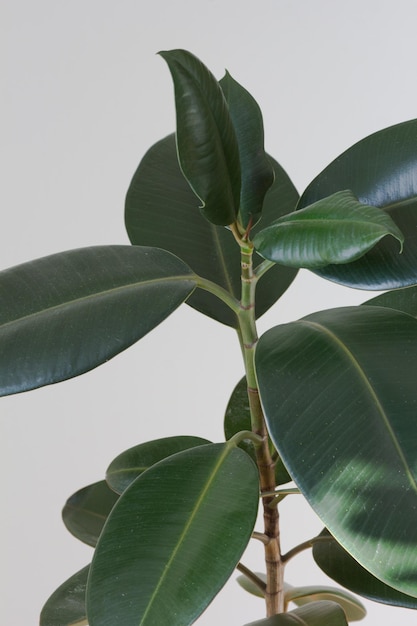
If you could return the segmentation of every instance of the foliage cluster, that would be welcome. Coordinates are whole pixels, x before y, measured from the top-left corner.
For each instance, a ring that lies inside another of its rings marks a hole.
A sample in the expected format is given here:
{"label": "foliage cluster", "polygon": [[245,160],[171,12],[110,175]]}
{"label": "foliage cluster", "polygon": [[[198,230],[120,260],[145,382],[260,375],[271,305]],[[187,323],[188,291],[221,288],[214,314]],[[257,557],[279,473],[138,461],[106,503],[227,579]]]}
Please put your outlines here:
{"label": "foliage cluster", "polygon": [[[242,588],[266,600],[266,616],[250,626],[286,626],[298,622],[311,626],[341,626],[364,617],[365,610],[354,593],[386,604],[417,608],[417,385],[417,121],[404,122],[367,137],[343,153],[309,184],[301,198],[283,168],[265,152],[262,116],[255,99],[227,73],[220,81],[189,51],[162,52],[174,82],[177,119],[177,132],[159,141],[143,156],[127,193],[125,220],[131,245],[98,246],[62,252],[3,271],[0,275],[0,393],[6,396],[81,375],[111,358],[147,334],[183,303],[236,331],[246,372],[233,391],[224,416],[225,441],[216,444],[194,436],[170,437],[133,446],[111,462],[102,481],[79,490],[67,500],[63,510],[64,523],[72,534],[95,549],[91,565],[78,572],[55,591],[42,609],[41,626],[187,625],[195,622],[237,567]],[[326,279],[356,288],[387,292],[359,306],[329,309],[271,329],[258,338],[256,320],[280,298],[294,280],[299,268],[307,268]],[[324,531],[283,555],[279,537],[279,504],[284,498],[304,496],[322,520]],[[309,549],[317,565],[341,587],[291,587],[284,578],[286,564],[304,549]],[[240,560],[251,537],[265,550],[265,572],[254,572]],[[259,507],[263,508],[264,528],[254,530]]]}

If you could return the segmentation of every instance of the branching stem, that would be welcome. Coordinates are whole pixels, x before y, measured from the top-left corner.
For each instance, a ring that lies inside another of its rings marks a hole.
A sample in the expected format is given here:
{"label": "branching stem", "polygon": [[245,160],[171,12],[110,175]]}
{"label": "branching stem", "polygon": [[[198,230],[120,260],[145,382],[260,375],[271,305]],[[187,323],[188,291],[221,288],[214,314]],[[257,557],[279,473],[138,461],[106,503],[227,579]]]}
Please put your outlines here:
{"label": "branching stem", "polygon": [[253,572],[244,565],[242,563],[238,563],[237,568],[237,569],[256,585],[261,591],[264,595],[265,593],[266,587],[266,583],[262,580]]}
{"label": "branching stem", "polygon": [[197,275],[195,275],[194,278],[197,284],[197,287],[206,291],[213,294],[223,301],[234,313],[238,315],[241,309],[240,305],[238,300],[231,295],[227,290],[213,282]]}
{"label": "branching stem", "polygon": [[294,557],[307,549],[312,548],[315,543],[319,543],[333,541],[335,540],[332,536],[316,536],[316,537],[301,543],[290,550],[286,554],[282,555],[282,560],[285,564]]}

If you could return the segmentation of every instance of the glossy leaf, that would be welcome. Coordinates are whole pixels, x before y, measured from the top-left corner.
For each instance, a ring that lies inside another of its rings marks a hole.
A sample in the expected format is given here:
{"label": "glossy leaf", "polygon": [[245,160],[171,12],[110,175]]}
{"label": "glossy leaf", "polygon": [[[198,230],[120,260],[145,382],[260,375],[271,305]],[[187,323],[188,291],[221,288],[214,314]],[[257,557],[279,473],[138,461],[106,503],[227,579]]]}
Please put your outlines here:
{"label": "glossy leaf", "polygon": [[[295,587],[284,582],[284,590],[285,604],[292,602],[300,607],[308,603],[326,600],[338,603],[342,607],[348,621],[357,621],[363,619],[366,614],[365,608],[357,598],[343,589],[320,585],[316,586]],[[253,595],[264,599],[264,594],[259,587],[251,580],[247,576],[242,575],[236,578],[241,587]],[[262,573],[256,572],[257,577],[261,580],[266,583],[266,575]]]}
{"label": "glossy leaf", "polygon": [[[320,568],[331,578],[351,591],[371,600],[386,604],[413,609],[417,609],[417,600],[416,598],[400,592],[385,584],[361,566],[337,541],[333,540],[326,542],[318,542],[313,545],[313,557]],[[332,536],[325,530],[320,535]]]}
{"label": "glossy leaf", "polygon": [[363,303],[364,305],[375,306],[381,306],[390,308],[405,312],[414,317],[417,317],[417,287],[411,287],[389,291],[384,293]]}
{"label": "glossy leaf", "polygon": [[302,209],[282,217],[265,229],[258,232],[254,240],[255,247],[262,256],[277,263],[299,268],[315,268],[324,266],[330,263],[341,264],[353,261],[361,257],[385,236],[390,235],[396,238],[402,246],[403,236],[387,213],[377,208],[361,204],[350,191],[342,191]]}
{"label": "glossy leaf", "polygon": [[239,205],[241,180],[238,143],[225,99],[218,82],[209,70],[192,54],[184,50],[173,50],[160,53],[168,65],[174,82],[177,123],[177,148],[182,171],[191,188],[201,202],[201,211],[208,221],[217,225],[229,225],[235,221]]}
{"label": "glossy leaf", "polygon": [[[224,430],[226,441],[239,432],[252,430],[247,388],[246,377],[243,377],[235,387],[233,391],[227,406],[224,419]],[[275,478],[277,486],[293,481],[280,458],[279,458],[276,464],[275,471]],[[250,441],[244,440],[238,445],[243,449],[255,460],[256,458],[254,447]],[[271,441],[271,448],[273,446]]]}
{"label": "glossy leaf", "polygon": [[64,523],[69,532],[77,538],[88,545],[95,546],[108,516],[118,499],[118,494],[111,490],[105,481],[100,481],[86,487],[78,491],[69,498],[63,508],[62,515]]}
{"label": "glossy leaf", "polygon": [[251,536],[257,513],[259,492],[258,473],[255,465],[245,452],[229,444],[209,444],[181,452],[158,463],[139,476],[121,496],[106,524],[95,551],[87,593],[87,610],[90,626],[113,626],[116,622],[128,626],[164,624],[168,615],[170,626],[181,626],[192,623],[204,610],[232,573]]}
{"label": "glossy leaf", "polygon": [[229,111],[236,134],[238,142],[241,172],[241,184],[239,216],[240,221],[245,228],[250,224],[255,225],[260,218],[265,194],[274,181],[274,172],[272,164],[264,150],[264,134],[262,114],[258,105],[250,93],[245,89],[227,72],[224,78],[219,81],[227,102]]}
{"label": "glossy leaf", "polygon": [[90,566],[87,566],[68,579],[52,594],[43,607],[40,618],[40,626],[87,626],[85,599],[87,580]]}
{"label": "glossy leaf", "polygon": [[181,451],[201,445],[211,443],[207,440],[199,437],[187,436],[174,436],[155,440],[144,443],[131,448],[123,452],[114,459],[110,465],[106,473],[106,478],[107,482],[114,491],[120,494],[142,473],[157,462]]}
{"label": "glossy leaf", "polygon": [[348,265],[331,265],[314,271],[319,275],[342,284],[365,289],[384,290],[417,284],[417,120],[411,120],[380,131],[362,140],[350,148],[336,159],[318,175],[307,188],[300,201],[299,208],[303,208],[336,192],[347,189],[353,192],[360,202],[383,209],[388,213],[405,237],[403,253],[398,255],[398,243],[390,237],[384,238],[369,252],[360,259]]}
{"label": "glossy leaf", "polygon": [[286,613],[252,622],[245,626],[340,626],[349,626],[343,610],[337,603],[326,601],[315,602]]}
{"label": "glossy leaf", "polygon": [[[196,209],[195,198],[181,172],[178,162],[174,135],[170,135],[153,146],[143,158],[132,180],[127,194],[125,217],[127,231],[131,242],[135,245],[155,246],[170,251],[183,260],[199,275],[221,286],[237,299],[241,298],[240,251],[230,230],[208,223]],[[278,163],[272,160],[275,173],[275,182],[266,194],[260,225],[267,225],[281,215],[293,210],[298,199],[298,195],[291,181]],[[260,279],[257,288],[256,311],[257,318],[267,311],[286,290],[296,276],[296,269],[274,266]],[[187,299],[187,304],[218,321],[233,327],[237,325],[235,314],[220,300],[208,292],[198,289]],[[254,265],[258,265],[263,259],[255,254]]]}
{"label": "glossy leaf", "polygon": [[183,262],[165,251],[128,246],[98,246],[59,253],[11,268],[0,273],[0,394],[5,395],[24,391],[77,376],[103,363],[131,345],[160,323],[185,300],[195,287],[195,275]]}
{"label": "glossy leaf", "polygon": [[387,584],[407,594],[417,595],[417,494],[415,418],[417,406],[415,375],[417,368],[417,320],[406,314],[386,308],[361,306],[330,310],[314,314],[295,322],[273,328],[261,337],[256,353],[256,365],[260,391],[270,434],[294,480],[334,536],[363,566]]}

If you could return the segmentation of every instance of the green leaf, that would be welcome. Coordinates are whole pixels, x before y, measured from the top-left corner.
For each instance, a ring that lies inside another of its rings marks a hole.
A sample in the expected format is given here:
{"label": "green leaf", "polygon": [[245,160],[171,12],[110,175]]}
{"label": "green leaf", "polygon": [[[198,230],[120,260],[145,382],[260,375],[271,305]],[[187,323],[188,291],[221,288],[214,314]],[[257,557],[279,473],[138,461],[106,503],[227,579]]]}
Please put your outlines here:
{"label": "green leaf", "polygon": [[248,624],[245,626],[348,626],[344,612],[340,606],[334,602],[324,601],[311,603],[287,613],[277,615]]}
{"label": "green leaf", "polygon": [[355,144],[326,167],[307,188],[300,201],[299,208],[303,208],[336,192],[347,189],[352,191],[361,203],[378,207],[387,212],[404,235],[405,239],[402,255],[398,255],[398,244],[390,237],[383,238],[375,247],[360,259],[348,265],[331,265],[314,271],[319,275],[339,283],[358,288],[380,290],[404,287],[417,283],[417,177],[415,176],[417,152],[417,119],[387,128],[372,135]]}
{"label": "green leaf", "polygon": [[116,622],[128,626],[164,624],[168,615],[170,626],[181,626],[192,623],[204,610],[232,573],[251,536],[257,513],[259,492],[258,473],[255,465],[245,452],[229,444],[209,444],[184,451],[161,461],[139,476],[121,496],[106,524],[95,551],[87,593],[87,610],[90,626],[113,626]]}
{"label": "green leaf", "polygon": [[358,201],[350,191],[340,191],[305,208],[283,216],[266,229],[259,231],[254,240],[254,245],[260,254],[271,261],[298,268],[302,267],[311,269],[325,266],[330,263],[339,264],[349,263],[361,257],[386,235],[394,236],[402,245],[404,237],[387,213],[378,208],[364,205]]}
{"label": "green leaf", "polygon": [[[265,595],[258,585],[250,579],[245,575],[239,575],[236,579],[237,583],[246,591],[259,598],[264,599]],[[266,584],[266,580],[267,578],[265,574],[261,572],[254,572],[258,578]]]}
{"label": "green leaf", "polygon": [[264,151],[264,134],[262,114],[258,105],[250,93],[245,89],[227,72],[224,78],[219,81],[226,99],[238,142],[241,171],[241,184],[239,218],[244,228],[255,225],[261,215],[264,198],[267,191],[274,181],[274,170],[271,162]]}
{"label": "green leaf", "polygon": [[292,323],[273,328],[261,337],[256,353],[256,367],[261,396],[271,437],[296,483],[330,531],[350,554],[375,576],[404,593],[417,596],[417,480],[415,422],[417,395],[415,376],[417,369],[417,320],[406,314],[386,308],[360,306],[319,312]]}
{"label": "green leaf", "polygon": [[298,606],[304,606],[312,602],[323,601],[329,601],[334,602],[340,605],[344,612],[348,622],[362,620],[366,615],[366,610],[362,603],[350,593],[342,589],[338,589],[333,587],[320,585],[320,586],[287,587],[286,595],[286,601],[292,602]]}
{"label": "green leaf", "polygon": [[77,538],[88,545],[95,546],[108,516],[118,499],[118,495],[113,491],[109,487],[105,481],[101,481],[83,488],[78,491],[68,499],[62,511],[62,515],[64,523],[69,532]]}
{"label": "green leaf", "polygon": [[[296,587],[284,582],[284,588],[285,604],[292,602],[299,606],[318,601],[326,600],[338,603],[342,607],[348,621],[357,621],[363,619],[366,615],[366,609],[357,598],[345,590],[327,586],[310,586]],[[260,588],[245,575],[241,575],[236,579],[240,586],[253,595],[264,599],[264,594]],[[266,583],[266,576],[264,573],[256,572],[256,576],[261,580]]]}
{"label": "green leaf", "polygon": [[[243,377],[234,388],[226,409],[224,420],[224,431],[226,440],[230,439],[239,432],[252,430],[249,402],[248,399],[246,377]],[[275,474],[276,484],[280,485],[293,481],[280,458],[276,461]],[[253,443],[245,439],[238,445],[249,454],[255,462],[256,456]]]}
{"label": "green leaf", "polygon": [[[195,208],[195,198],[181,172],[176,152],[174,135],[170,135],[153,146],[143,158],[131,182],[126,199],[125,221],[130,241],[135,245],[155,246],[170,251],[183,260],[199,275],[221,286],[237,299],[241,298],[240,251],[230,230],[208,223]],[[298,195],[292,183],[280,165],[274,161],[275,181],[265,196],[261,225],[267,225],[281,215],[293,210],[298,199]],[[256,314],[258,318],[273,305],[293,281],[296,275],[296,269],[274,266],[260,279],[257,287]],[[208,292],[198,289],[187,299],[187,304],[214,319],[232,327],[237,327],[236,316],[222,301]],[[258,265],[263,259],[255,254],[254,265]]]}
{"label": "green leaf", "polygon": [[[324,572],[328,576],[351,591],[371,600],[386,604],[412,609],[417,609],[417,600],[416,598],[400,592],[385,584],[361,566],[336,540],[333,539],[325,542],[318,542],[313,545],[313,557],[317,564]],[[327,530],[323,530],[321,536],[331,537]]]}
{"label": "green leaf", "polygon": [[87,580],[90,566],[86,566],[66,581],[52,594],[43,607],[40,618],[40,626],[87,626],[85,599]]}
{"label": "green leaf", "polygon": [[142,473],[157,462],[181,451],[201,445],[211,443],[207,440],[199,437],[187,436],[174,436],[151,441],[133,447],[123,452],[113,460],[106,472],[106,478],[107,482],[114,491],[120,494],[124,492],[129,485]]}
{"label": "green leaf", "polygon": [[417,287],[414,286],[390,291],[375,297],[363,303],[363,305],[376,306],[382,306],[405,312],[414,317],[417,317]]}
{"label": "green leaf", "polygon": [[241,180],[240,173],[239,151],[236,136],[223,93],[218,82],[209,70],[192,54],[184,50],[173,50],[160,53],[168,64],[174,83],[177,120],[177,148],[182,171],[190,186],[202,203],[201,210],[207,221],[217,225],[229,225],[235,221],[239,205]]}
{"label": "green leaf", "polygon": [[59,253],[11,268],[0,273],[0,298],[2,305],[0,312],[0,395],[16,393],[64,380],[84,373],[108,360],[131,345],[160,323],[185,300],[195,287],[195,275],[183,262],[166,251],[128,246],[98,246]]}

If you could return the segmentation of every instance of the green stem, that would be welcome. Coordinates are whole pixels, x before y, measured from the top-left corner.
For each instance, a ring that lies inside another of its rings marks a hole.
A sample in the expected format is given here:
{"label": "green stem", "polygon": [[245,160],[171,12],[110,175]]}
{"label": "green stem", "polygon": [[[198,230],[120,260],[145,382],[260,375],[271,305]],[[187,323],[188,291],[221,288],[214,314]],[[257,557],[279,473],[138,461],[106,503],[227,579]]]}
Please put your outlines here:
{"label": "green stem", "polygon": [[196,280],[197,287],[211,293],[216,296],[221,300],[237,315],[239,314],[240,310],[240,305],[239,301],[230,294],[227,290],[213,282],[198,275],[194,275],[194,279]]}
{"label": "green stem", "polygon": [[277,264],[269,260],[266,259],[258,265],[255,269],[254,272],[256,276],[257,279],[261,278],[267,271]]}
{"label": "green stem", "polygon": [[[261,493],[274,491],[276,486],[275,479],[275,463],[271,456],[268,434],[259,395],[255,370],[255,351],[258,339],[255,317],[255,294],[257,278],[253,270],[253,244],[245,240],[240,240],[241,254],[241,270],[242,292],[240,308],[238,315],[238,331],[245,367],[252,426],[252,430],[260,439],[262,443],[255,448],[257,464],[259,472]],[[264,535],[266,539],[264,543],[267,580],[265,594],[267,618],[284,611],[283,566],[281,556],[278,509],[270,506],[275,496],[266,495],[262,497],[264,516]]]}

